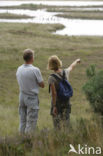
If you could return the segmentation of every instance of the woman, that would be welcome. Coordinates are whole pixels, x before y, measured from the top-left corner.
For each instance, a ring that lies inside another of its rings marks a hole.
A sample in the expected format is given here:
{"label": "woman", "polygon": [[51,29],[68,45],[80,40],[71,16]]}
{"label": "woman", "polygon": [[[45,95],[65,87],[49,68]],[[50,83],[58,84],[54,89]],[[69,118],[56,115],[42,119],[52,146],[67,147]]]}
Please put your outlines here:
{"label": "woman", "polygon": [[[61,123],[63,127],[65,126],[69,126],[69,122],[71,109],[70,101],[69,99],[66,101],[60,101],[62,100],[58,97],[57,92],[59,88],[60,81],[61,81],[64,75],[65,75],[65,79],[69,80],[69,75],[70,73],[79,62],[80,64],[80,59],[75,60],[69,67],[63,70],[62,67],[62,61],[55,55],[53,56],[51,56],[48,61],[48,68],[49,70],[53,70],[55,74],[51,75],[50,74],[49,81],[48,79],[50,89],[51,97],[52,101],[51,99],[51,114],[53,118],[53,123],[55,128],[61,128]],[[58,79],[53,76],[53,75],[57,75],[55,76],[59,78]]]}

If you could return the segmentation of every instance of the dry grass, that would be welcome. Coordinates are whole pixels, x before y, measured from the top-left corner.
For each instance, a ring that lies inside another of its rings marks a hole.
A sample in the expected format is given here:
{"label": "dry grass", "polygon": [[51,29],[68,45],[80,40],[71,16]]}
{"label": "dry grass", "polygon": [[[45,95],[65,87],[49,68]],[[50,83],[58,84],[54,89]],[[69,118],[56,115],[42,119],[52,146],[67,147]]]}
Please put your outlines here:
{"label": "dry grass", "polygon": [[[41,69],[44,79],[46,85],[45,89],[40,91],[40,108],[38,126],[38,130],[39,134],[37,135],[34,144],[36,141],[40,141],[40,146],[36,147],[36,150],[32,149],[36,154],[36,156],[45,154],[43,156],[52,155],[54,156],[61,153],[64,156],[67,154],[69,143],[78,144],[79,142],[83,144],[88,142],[92,145],[101,145],[103,140],[102,138],[101,127],[99,127],[94,119],[94,114],[87,101],[82,90],[82,87],[87,79],[85,72],[87,67],[92,64],[97,64],[98,69],[102,67],[103,59],[103,42],[102,37],[73,37],[61,36],[50,34],[57,29],[64,28],[60,25],[52,25],[30,24],[13,24],[1,23],[0,26],[0,88],[0,136],[17,136],[18,130],[19,119],[18,112],[18,104],[19,106],[18,97],[19,91],[17,83],[15,74],[18,66],[20,66],[23,62],[22,57],[22,53],[24,49],[29,48],[36,50],[36,56],[35,60],[34,65],[39,67]],[[49,56],[54,54],[58,55],[62,59],[63,63],[63,68],[67,67],[77,58],[81,58],[82,62],[70,75],[70,81],[74,89],[74,96],[71,101],[72,105],[71,122],[72,129],[69,136],[65,133],[61,133],[56,139],[55,134],[51,136],[51,131],[53,127],[51,117],[49,113],[50,111],[50,97],[48,93],[48,83],[47,83],[50,72],[46,70],[47,62]],[[6,152],[5,145],[10,153],[10,149],[18,151],[22,153],[23,151],[23,156],[25,155],[24,143],[13,144],[13,141],[9,141],[9,144],[5,143],[6,144],[0,143],[0,149],[4,148]],[[39,131],[43,129],[46,128],[46,135],[49,130],[49,137],[45,139],[45,135],[42,136],[43,133]],[[30,150],[26,151],[26,155],[30,155],[29,151]],[[95,118],[99,118],[97,114]],[[16,156],[12,154],[9,156]]]}
{"label": "dry grass", "polygon": [[0,19],[22,19],[33,18],[31,16],[21,15],[14,14],[8,13],[0,13]]}
{"label": "dry grass", "polygon": [[67,12],[62,14],[58,14],[57,16],[66,18],[73,19],[73,18],[76,19],[97,19],[98,20],[103,19],[103,12],[101,11],[69,11]]}

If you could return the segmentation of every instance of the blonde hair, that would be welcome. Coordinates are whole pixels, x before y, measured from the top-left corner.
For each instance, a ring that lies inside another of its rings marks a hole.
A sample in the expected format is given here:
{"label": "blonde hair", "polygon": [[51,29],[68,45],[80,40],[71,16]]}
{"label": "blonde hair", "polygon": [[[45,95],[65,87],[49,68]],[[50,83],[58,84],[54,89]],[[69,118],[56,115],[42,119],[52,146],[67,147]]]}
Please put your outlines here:
{"label": "blonde hair", "polygon": [[50,57],[49,56],[48,63],[48,67],[46,67],[50,70],[55,70],[55,71],[62,67],[62,61],[57,57],[59,56],[54,55]]}

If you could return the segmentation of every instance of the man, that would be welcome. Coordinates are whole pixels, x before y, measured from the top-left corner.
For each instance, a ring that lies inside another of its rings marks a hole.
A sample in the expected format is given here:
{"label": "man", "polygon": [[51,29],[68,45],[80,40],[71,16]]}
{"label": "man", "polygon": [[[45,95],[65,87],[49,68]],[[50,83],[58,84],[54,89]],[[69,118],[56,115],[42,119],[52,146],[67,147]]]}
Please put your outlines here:
{"label": "man", "polygon": [[20,120],[20,129],[19,129],[21,134],[30,134],[34,133],[35,128],[36,128],[38,116],[39,104],[38,93],[39,95],[39,87],[44,88],[44,84],[42,76],[40,71],[39,68],[36,67],[32,65],[34,61],[34,52],[32,50],[28,49],[27,48],[24,52],[23,57],[25,64],[21,65],[17,70],[17,71],[16,75],[20,90],[19,102],[20,102],[19,108]]}

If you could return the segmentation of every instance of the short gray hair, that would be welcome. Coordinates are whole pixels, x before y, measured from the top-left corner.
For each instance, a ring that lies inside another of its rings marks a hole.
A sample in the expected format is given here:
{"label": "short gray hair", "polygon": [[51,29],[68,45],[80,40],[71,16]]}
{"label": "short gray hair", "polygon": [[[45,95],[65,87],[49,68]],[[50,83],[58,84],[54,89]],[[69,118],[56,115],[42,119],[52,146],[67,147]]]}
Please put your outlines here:
{"label": "short gray hair", "polygon": [[25,49],[23,55],[24,62],[25,61],[27,62],[30,61],[31,59],[34,55],[34,51],[30,49]]}

